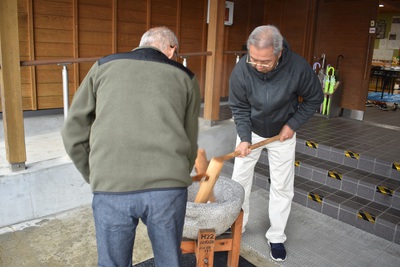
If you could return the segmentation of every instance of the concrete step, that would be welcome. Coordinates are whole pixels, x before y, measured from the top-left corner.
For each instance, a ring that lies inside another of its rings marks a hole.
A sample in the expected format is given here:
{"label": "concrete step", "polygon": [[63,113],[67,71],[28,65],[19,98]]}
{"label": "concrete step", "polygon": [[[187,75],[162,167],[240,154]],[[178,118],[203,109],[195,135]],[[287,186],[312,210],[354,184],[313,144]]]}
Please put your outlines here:
{"label": "concrete step", "polygon": [[[296,148],[295,179],[295,189],[294,202],[319,212],[395,243],[400,244],[400,180],[398,175],[399,171],[394,167],[394,163],[386,162],[372,158],[361,157],[350,152],[332,147],[318,146],[309,141],[298,139]],[[269,190],[269,171],[267,151],[265,149],[256,165],[253,185],[257,187]],[[233,170],[233,160],[225,163],[222,172],[230,177]]]}

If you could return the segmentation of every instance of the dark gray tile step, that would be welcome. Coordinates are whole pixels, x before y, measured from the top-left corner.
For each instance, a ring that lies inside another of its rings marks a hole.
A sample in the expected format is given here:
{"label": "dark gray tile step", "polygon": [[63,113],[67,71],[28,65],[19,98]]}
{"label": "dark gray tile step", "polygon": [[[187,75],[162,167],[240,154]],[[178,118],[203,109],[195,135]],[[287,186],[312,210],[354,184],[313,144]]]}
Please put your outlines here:
{"label": "dark gray tile step", "polygon": [[[328,160],[318,159],[302,153],[296,152],[296,160],[295,175],[307,179],[311,181],[337,189],[355,196],[358,196],[392,208],[400,209],[400,181],[354,168],[342,165]],[[269,169],[268,165],[267,152],[263,152],[257,165],[256,163],[254,184],[265,189],[268,185],[267,181],[269,176]],[[229,160],[230,164],[224,164],[225,172],[231,174],[233,170],[233,160]]]}
{"label": "dark gray tile step", "polygon": [[302,205],[344,222],[395,243],[400,244],[400,209],[393,208],[358,196],[353,195],[331,187],[317,183],[301,177],[295,176],[295,189],[294,202],[298,203]]}
{"label": "dark gray tile step", "polygon": [[[328,185],[324,185],[297,175],[295,175],[294,184],[294,196],[293,201],[304,206],[315,210],[336,219],[344,222],[395,243],[400,244],[400,194],[395,195],[397,208],[391,207],[341,190]],[[259,163],[256,166],[253,185],[269,191],[269,174],[268,165]],[[221,175],[231,177],[233,169],[233,161],[227,161],[224,165]]]}
{"label": "dark gray tile step", "polygon": [[302,177],[324,185],[339,189],[345,192],[365,198],[388,206],[392,206],[396,208],[400,208],[400,180],[394,179],[343,165],[332,162],[327,160],[317,159],[301,153],[296,153],[296,163],[295,174]]}
{"label": "dark gray tile step", "polygon": [[[357,196],[365,198],[387,206],[400,209],[400,180],[394,179],[347,166],[327,160],[322,159],[318,159],[312,156],[302,153],[296,152],[295,175],[302,177],[311,181],[337,189],[351,194]],[[268,164],[267,153],[263,152],[258,163],[256,164],[255,173],[256,184],[260,184],[261,187],[266,185],[266,176],[268,172]]]}
{"label": "dark gray tile step", "polygon": [[296,151],[316,158],[331,161],[345,166],[354,168],[394,179],[400,180],[400,162],[383,160],[358,152],[350,147],[338,147],[330,146],[316,142],[311,139],[304,140],[304,139],[297,138]]}

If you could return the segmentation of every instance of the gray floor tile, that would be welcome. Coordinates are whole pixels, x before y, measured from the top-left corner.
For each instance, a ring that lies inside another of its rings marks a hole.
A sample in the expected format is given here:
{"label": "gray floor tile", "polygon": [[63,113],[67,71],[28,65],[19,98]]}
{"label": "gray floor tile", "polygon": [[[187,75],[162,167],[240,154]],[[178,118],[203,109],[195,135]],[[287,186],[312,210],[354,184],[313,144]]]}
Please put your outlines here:
{"label": "gray floor tile", "polygon": [[[285,266],[289,267],[310,266],[395,266],[396,260],[400,260],[400,246],[382,238],[356,228],[355,227],[305,207],[293,202],[291,215],[290,215],[286,233],[288,238],[285,243],[288,254],[288,259],[283,263],[274,263],[274,266]],[[264,235],[269,226],[268,212],[265,207],[268,202],[268,192],[262,189],[258,189],[252,192],[250,199],[251,209],[249,222],[242,237],[242,243],[246,246],[250,247],[257,251],[268,260],[269,257],[269,248]]]}

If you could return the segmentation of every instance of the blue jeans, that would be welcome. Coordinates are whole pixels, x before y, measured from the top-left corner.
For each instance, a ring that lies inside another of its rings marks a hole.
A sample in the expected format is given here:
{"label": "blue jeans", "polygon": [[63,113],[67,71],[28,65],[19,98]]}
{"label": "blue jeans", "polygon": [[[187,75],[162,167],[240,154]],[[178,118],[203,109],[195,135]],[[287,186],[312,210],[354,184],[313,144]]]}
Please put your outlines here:
{"label": "blue jeans", "polygon": [[154,256],[154,260],[157,267],[182,267],[180,246],[182,237],[186,210],[187,196],[187,189],[151,191],[128,194],[94,194],[92,204],[96,234],[98,257],[98,266],[107,267],[131,267],[136,228],[140,218],[147,227],[148,235],[151,242]]}

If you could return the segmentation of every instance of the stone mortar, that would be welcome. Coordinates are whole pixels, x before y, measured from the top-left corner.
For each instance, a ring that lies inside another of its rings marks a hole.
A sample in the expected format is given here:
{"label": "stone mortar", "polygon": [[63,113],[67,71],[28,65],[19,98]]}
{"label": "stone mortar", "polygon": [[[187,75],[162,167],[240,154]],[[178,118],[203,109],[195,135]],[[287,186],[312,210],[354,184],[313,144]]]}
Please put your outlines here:
{"label": "stone mortar", "polygon": [[229,178],[220,176],[218,179],[214,187],[215,202],[211,203],[194,203],[199,187],[199,182],[194,182],[188,189],[188,200],[184,226],[183,237],[191,239],[197,239],[199,229],[214,229],[217,236],[227,231],[236,220],[240,212],[244,199],[244,188],[238,183]]}

